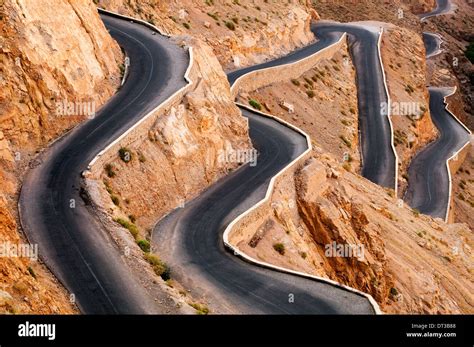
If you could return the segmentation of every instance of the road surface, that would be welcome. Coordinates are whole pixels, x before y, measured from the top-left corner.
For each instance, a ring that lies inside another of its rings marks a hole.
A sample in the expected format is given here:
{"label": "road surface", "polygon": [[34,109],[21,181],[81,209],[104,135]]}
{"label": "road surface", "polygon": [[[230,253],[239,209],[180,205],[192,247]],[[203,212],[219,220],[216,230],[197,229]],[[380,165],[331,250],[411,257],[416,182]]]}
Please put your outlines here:
{"label": "road surface", "polygon": [[[80,194],[82,180],[80,175],[95,155],[152,109],[161,103],[178,89],[185,85],[184,74],[188,64],[188,54],[159,35],[152,35],[151,31],[143,26],[103,15],[102,19],[112,35],[130,57],[131,65],[126,83],[98,113],[97,117],[82,124],[58,141],[41,156],[42,163],[27,174],[22,189],[19,203],[22,225],[30,242],[39,244],[40,257],[56,276],[74,296],[81,311],[85,313],[152,313],[161,311],[146,293],[124,262],[114,242],[89,212]],[[76,208],[70,208],[71,198],[76,202]]]}
{"label": "road surface", "polygon": [[[446,219],[448,212],[450,188],[448,169],[445,164],[447,160],[470,140],[470,134],[445,108],[444,97],[452,92],[452,88],[439,88],[429,87],[430,101],[430,111],[433,122],[440,134],[438,138],[423,149],[413,158],[408,171],[408,186],[404,199],[409,205],[424,214]],[[441,52],[440,46],[441,40],[438,34],[423,33],[427,58],[431,57]],[[438,0],[438,6],[436,11],[432,12],[438,15],[446,13],[451,8],[448,0]]]}
{"label": "road surface", "polygon": [[[103,15],[103,19],[111,34],[130,56],[131,66],[125,85],[100,111],[96,117],[78,127],[47,150],[41,157],[41,164],[27,173],[20,197],[21,222],[30,240],[40,245],[40,255],[50,269],[75,297],[82,312],[87,313],[156,313],[161,311],[144,290],[123,261],[114,243],[90,213],[80,194],[81,186],[80,174],[97,153],[178,89],[184,85],[184,73],[188,65],[187,54],[159,35],[152,35],[150,30],[143,26]],[[224,226],[236,215],[261,199],[270,178],[297,155],[305,150],[306,143],[301,135],[275,122],[244,112],[250,120],[250,132],[256,148],[260,150],[259,163],[255,168],[245,167],[219,182],[198,198],[160,223],[172,225],[166,233],[154,232],[154,240],[166,240],[171,248],[159,250],[168,255],[177,275],[196,273],[200,277],[192,277],[195,290],[199,290],[199,282],[205,281],[215,289],[210,296],[223,299],[218,302],[223,312],[268,313],[375,313],[365,297],[330,285],[253,266],[238,259],[224,250],[221,238]],[[363,146],[366,172],[369,177],[383,185],[393,182],[393,175],[387,150],[387,128],[380,114],[380,102],[383,98],[380,68],[376,54],[376,34],[348,26],[339,26],[340,31],[348,31],[351,36],[351,48],[355,58],[359,84],[364,84],[360,103],[363,131],[376,129],[368,134]],[[314,28],[322,40],[279,61],[296,59],[315,52],[339,37],[336,29],[329,24]],[[70,208],[71,199],[76,200],[76,208]],[[289,303],[289,296],[294,296],[294,303]],[[181,276],[186,284],[190,277]]]}
{"label": "road surface", "polygon": [[[153,232],[152,243],[158,254],[169,262],[174,276],[197,296],[203,296],[208,299],[210,306],[219,313],[274,314],[363,314],[374,313],[373,309],[365,297],[328,284],[251,265],[225,250],[223,245],[222,234],[226,225],[238,215],[252,206],[264,197],[270,179],[289,162],[307,149],[306,139],[301,135],[273,120],[242,110],[243,114],[249,119],[251,137],[255,147],[259,151],[258,162],[254,167],[246,165],[219,181],[202,194],[158,223]],[[294,296],[294,302],[290,302],[290,295]]]}
{"label": "road surface", "polygon": [[[259,150],[258,164],[254,167],[246,166],[216,183],[212,187],[181,209],[176,210],[158,223],[153,232],[152,243],[156,251],[170,264],[175,277],[198,296],[209,298],[211,306],[219,312],[248,313],[328,313],[375,313],[365,297],[335,287],[331,285],[276,272],[251,265],[230,254],[224,249],[222,234],[226,226],[238,215],[264,198],[270,179],[289,162],[301,154],[306,148],[306,141],[302,136],[274,121],[267,120],[243,109],[243,115],[249,118],[250,135],[255,147]],[[395,179],[394,172],[395,163],[390,144],[390,127],[386,116],[381,115],[380,103],[386,99],[377,51],[378,33],[355,26],[330,23],[324,23],[312,27],[319,41],[283,57],[265,63],[229,73],[228,78],[231,84],[244,74],[254,70],[294,62],[318,51],[337,41],[344,32],[348,32],[352,52],[358,73],[360,113],[365,151],[366,174],[378,183],[393,187]],[[288,296],[292,293],[297,293],[298,302],[288,303]]]}
{"label": "road surface", "polygon": [[437,0],[437,4],[436,8],[432,11],[427,13],[421,14],[419,16],[422,21],[423,21],[431,17],[446,14],[452,11],[453,7],[452,3],[448,0]]}

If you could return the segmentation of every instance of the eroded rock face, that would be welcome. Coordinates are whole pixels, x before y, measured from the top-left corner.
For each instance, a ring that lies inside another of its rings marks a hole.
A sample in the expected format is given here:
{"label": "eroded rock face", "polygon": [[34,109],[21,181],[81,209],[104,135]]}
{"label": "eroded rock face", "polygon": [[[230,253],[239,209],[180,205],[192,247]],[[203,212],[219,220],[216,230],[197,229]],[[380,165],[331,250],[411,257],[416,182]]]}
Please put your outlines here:
{"label": "eroded rock face", "polygon": [[307,159],[295,173],[289,172],[281,176],[276,182],[270,202],[263,205],[245,218],[245,222],[237,225],[229,238],[232,243],[253,258],[290,269],[328,278],[353,287],[372,295],[384,311],[390,313],[472,313],[474,302],[470,293],[473,289],[470,271],[472,264],[470,253],[473,246],[472,232],[467,225],[459,224],[446,225],[443,221],[420,215],[393,197],[390,192],[342,168],[340,162],[315,147],[312,158]]}
{"label": "eroded rock face", "polygon": [[142,18],[155,24],[167,32],[173,34],[187,33],[199,38],[211,46],[224,68],[233,69],[261,62],[271,57],[280,56],[308,43],[314,39],[309,27],[311,18],[318,19],[317,13],[311,8],[311,1],[282,1],[268,2],[261,0],[241,0],[237,2],[214,1],[210,2],[190,0],[178,1],[164,1],[146,0],[142,1],[102,0],[98,3],[107,9]]}
{"label": "eroded rock face", "polygon": [[[96,109],[113,94],[120,81],[119,65],[122,61],[122,55],[118,46],[108,33],[98,15],[95,7],[91,1],[77,1],[55,0],[45,2],[30,0],[1,0],[0,5],[0,184],[0,244],[7,242],[24,243],[17,233],[16,214],[16,198],[19,180],[34,152],[86,118],[88,113],[58,112],[58,104],[63,105],[65,101],[81,103],[85,102]],[[74,310],[65,292],[40,265],[21,258],[1,257],[0,262],[0,288],[11,295],[12,299],[0,307],[0,312],[37,313],[66,313]]]}
{"label": "eroded rock face", "polygon": [[[373,295],[377,301],[384,301],[392,284],[391,278],[384,269],[386,265],[384,250],[384,244],[380,236],[380,231],[378,227],[370,224],[365,212],[366,208],[362,202],[355,197],[348,196],[344,189],[339,189],[328,185],[326,178],[326,168],[320,163],[313,159],[300,172],[296,178],[298,211],[305,225],[321,253],[321,258],[325,260],[322,265],[331,278],[358,288]],[[351,245],[361,247],[362,252],[353,256],[334,256],[331,245]]]}

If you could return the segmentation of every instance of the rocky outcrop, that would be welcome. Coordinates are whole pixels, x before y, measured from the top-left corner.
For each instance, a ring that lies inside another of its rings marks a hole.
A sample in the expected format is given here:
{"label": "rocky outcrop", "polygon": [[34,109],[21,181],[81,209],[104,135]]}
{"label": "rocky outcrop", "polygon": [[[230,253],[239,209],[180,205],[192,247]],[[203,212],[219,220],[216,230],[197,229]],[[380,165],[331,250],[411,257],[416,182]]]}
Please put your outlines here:
{"label": "rocky outcrop", "polygon": [[[371,294],[380,305],[382,310],[389,313],[470,313],[474,307],[474,302],[470,293],[474,288],[470,274],[472,263],[469,253],[473,245],[472,233],[466,225],[458,224],[447,225],[442,221],[423,216],[393,198],[392,193],[359,176],[344,170],[335,159],[316,148],[313,152],[313,157],[306,161],[294,175],[290,173],[276,183],[270,203],[246,216],[245,221],[236,225],[230,236],[231,243],[253,258],[287,268],[329,278]],[[255,232],[260,232],[256,243]]]}
{"label": "rocky outcrop", "polygon": [[212,47],[221,64],[227,69],[232,69],[261,62],[269,58],[283,55],[293,50],[297,47],[305,45],[314,39],[309,27],[311,18],[317,18],[317,14],[311,8],[310,1],[283,1],[270,2],[262,0],[243,0],[230,2],[185,0],[181,1],[150,1],[100,0],[99,5],[109,10],[117,11],[121,13],[140,17],[156,25],[171,34],[189,34],[202,40]]}
{"label": "rocky outcrop", "polygon": [[[35,152],[87,117],[113,94],[120,81],[119,65],[122,61],[122,55],[118,46],[110,37],[91,2],[58,0],[43,2],[24,0],[1,0],[0,5],[0,171],[0,245],[7,243],[25,244],[25,240],[17,234],[16,209],[17,192],[22,175]],[[0,289],[12,296],[8,303],[0,307],[0,312],[37,313],[67,313],[75,310],[66,294],[42,265],[24,258],[0,257]],[[80,108],[67,108],[68,105],[88,106]]]}

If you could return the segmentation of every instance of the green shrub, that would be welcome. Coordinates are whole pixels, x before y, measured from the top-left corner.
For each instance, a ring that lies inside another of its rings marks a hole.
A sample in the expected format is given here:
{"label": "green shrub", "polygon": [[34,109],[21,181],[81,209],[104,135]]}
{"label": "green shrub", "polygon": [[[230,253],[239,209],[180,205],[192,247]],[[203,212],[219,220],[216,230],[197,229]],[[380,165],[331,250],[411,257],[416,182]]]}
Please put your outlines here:
{"label": "green shrub", "polygon": [[154,272],[162,278],[162,279],[166,281],[170,279],[171,277],[171,271],[168,265],[164,262],[157,256],[156,255],[147,253],[146,255],[145,253],[145,258],[148,262],[153,268]]}
{"label": "green shrub", "polygon": [[117,196],[112,194],[111,197],[111,199],[114,204],[114,205],[118,206],[120,205],[120,201],[118,197]]}
{"label": "green shrub", "polygon": [[227,21],[226,20],[225,24],[227,28],[233,31],[235,30],[235,24],[233,22]]}
{"label": "green shrub", "polygon": [[273,246],[274,250],[278,252],[280,255],[284,255],[285,253],[285,247],[283,243],[275,243]]}
{"label": "green shrub", "polygon": [[257,101],[253,99],[250,99],[249,102],[250,105],[254,108],[258,110],[261,110],[262,108],[261,104]]}
{"label": "green shrub", "polygon": [[390,295],[393,296],[397,296],[399,294],[397,289],[393,287],[390,289]]}
{"label": "green shrub", "polygon": [[105,170],[108,177],[111,178],[115,177],[116,174],[112,165],[111,164],[108,164],[105,166]]}
{"label": "green shrub", "polygon": [[340,138],[348,148],[351,148],[352,146],[351,142],[342,135],[339,136]]}
{"label": "green shrub", "polygon": [[314,91],[313,90],[309,90],[306,92],[309,98],[313,98],[315,95]]}
{"label": "green shrub", "polygon": [[209,313],[209,309],[205,306],[197,303],[191,303],[190,306],[191,306],[196,310],[198,314],[203,315],[207,315]]}
{"label": "green shrub", "polygon": [[150,252],[151,247],[149,241],[144,239],[142,239],[137,241],[137,244],[143,252],[148,253]]}
{"label": "green shrub", "polygon": [[292,79],[291,82],[296,86],[300,86],[300,82],[296,79]]}
{"label": "green shrub", "polygon": [[190,29],[190,24],[185,22],[184,21],[183,25],[186,29]]}
{"label": "green shrub", "polygon": [[118,218],[114,220],[123,227],[129,230],[129,231],[135,239],[138,236],[139,232],[138,227],[134,224],[126,220],[121,218]]}

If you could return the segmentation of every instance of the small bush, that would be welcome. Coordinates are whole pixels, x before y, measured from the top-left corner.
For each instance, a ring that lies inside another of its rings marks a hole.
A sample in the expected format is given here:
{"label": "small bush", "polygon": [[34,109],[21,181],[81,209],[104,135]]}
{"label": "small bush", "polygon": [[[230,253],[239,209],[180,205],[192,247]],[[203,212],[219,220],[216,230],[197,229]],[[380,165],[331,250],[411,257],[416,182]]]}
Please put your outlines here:
{"label": "small bush", "polygon": [[405,88],[405,91],[411,95],[415,90],[411,85],[407,85]]}
{"label": "small bush", "polygon": [[227,28],[233,31],[235,30],[235,24],[233,22],[227,21],[226,20],[225,24]]}
{"label": "small bush", "polygon": [[275,243],[273,246],[274,250],[278,252],[280,255],[284,255],[285,253],[285,247],[283,243]]}
{"label": "small bush", "polygon": [[300,82],[296,79],[292,79],[291,82],[296,86],[300,86]]}
{"label": "small bush", "polygon": [[151,247],[149,241],[142,239],[137,241],[137,244],[143,252],[148,253],[150,252]]}
{"label": "small bush", "polygon": [[348,148],[351,148],[352,146],[351,142],[342,135],[339,136],[340,138]]}
{"label": "small bush", "polygon": [[115,195],[111,195],[111,199],[114,204],[114,205],[118,206],[120,205],[120,201],[118,197]]}
{"label": "small bush", "polygon": [[257,101],[253,99],[250,99],[249,102],[250,105],[254,108],[258,110],[261,110],[262,108],[261,104]]}
{"label": "small bush", "polygon": [[132,159],[133,158],[132,153],[128,148],[124,147],[123,147],[119,149],[119,155],[120,159],[126,163],[130,162]]}
{"label": "small bush", "polygon": [[197,303],[191,303],[190,306],[194,308],[197,312],[198,314],[203,315],[207,315],[209,313],[209,309],[205,306]]}
{"label": "small bush", "polygon": [[393,287],[390,289],[390,295],[393,296],[397,296],[399,293],[397,289]]}
{"label": "small bush", "polygon": [[114,220],[123,227],[127,229],[132,235],[135,239],[138,236],[139,232],[139,231],[136,225],[126,220],[121,218],[118,218]]}
{"label": "small bush", "polygon": [[171,277],[171,271],[168,265],[162,261],[159,257],[153,254],[145,254],[145,258],[148,262],[153,268],[154,272],[162,278],[162,279],[166,281],[170,279]]}
{"label": "small bush", "polygon": [[116,174],[112,165],[111,164],[108,164],[105,166],[105,170],[108,177],[111,178],[115,177]]}
{"label": "small bush", "polygon": [[313,98],[315,95],[314,91],[312,90],[308,90],[306,93],[309,98]]}
{"label": "small bush", "polygon": [[34,269],[30,266],[29,265],[27,269],[29,273],[34,279],[37,279],[36,273],[35,273]]}
{"label": "small bush", "polygon": [[183,23],[183,27],[187,28],[185,29],[190,29],[190,24],[185,22]]}
{"label": "small bush", "polygon": [[415,208],[411,210],[413,211],[411,212],[416,216],[414,217],[419,217],[420,213],[421,212],[417,209]]}

